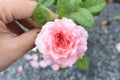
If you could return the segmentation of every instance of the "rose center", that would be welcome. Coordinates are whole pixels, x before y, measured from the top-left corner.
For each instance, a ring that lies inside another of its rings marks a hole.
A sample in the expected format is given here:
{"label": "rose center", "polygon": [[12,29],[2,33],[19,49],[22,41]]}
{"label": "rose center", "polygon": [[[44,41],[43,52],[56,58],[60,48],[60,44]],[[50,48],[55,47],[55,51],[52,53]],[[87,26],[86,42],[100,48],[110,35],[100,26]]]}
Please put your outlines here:
{"label": "rose center", "polygon": [[69,45],[70,41],[68,40],[63,32],[59,32],[61,33],[56,33],[55,36],[55,45],[60,48],[67,48]]}

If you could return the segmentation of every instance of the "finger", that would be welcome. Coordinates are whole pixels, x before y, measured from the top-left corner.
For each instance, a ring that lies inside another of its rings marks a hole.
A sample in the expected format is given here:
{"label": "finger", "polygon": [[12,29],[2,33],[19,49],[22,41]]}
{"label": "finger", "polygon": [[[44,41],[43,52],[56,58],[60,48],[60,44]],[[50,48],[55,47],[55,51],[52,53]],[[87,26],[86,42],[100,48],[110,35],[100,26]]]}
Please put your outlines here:
{"label": "finger", "polygon": [[19,19],[23,19],[31,17],[33,13],[35,6],[36,8],[37,2],[28,0],[6,0],[4,1],[0,1],[0,20],[5,23],[6,23],[6,24],[11,22],[16,19],[18,20]]}
{"label": "finger", "polygon": [[[18,20],[32,17],[34,10],[37,5],[37,2],[28,0],[9,0],[1,2],[0,3],[0,17],[1,15],[0,20],[1,20],[5,23],[9,23],[13,21],[14,20]],[[49,12],[50,13],[52,18],[54,19],[57,18],[57,15],[48,9],[46,8]]]}
{"label": "finger", "polygon": [[24,29],[23,31],[18,24],[14,21],[8,24],[7,25],[8,29],[12,32],[18,35],[19,35],[23,33],[24,33]]}
{"label": "finger", "polygon": [[18,20],[19,24],[20,23],[25,27],[31,30],[32,29],[40,27],[30,18],[26,18],[28,19]]}
{"label": "finger", "polygon": [[10,33],[10,31],[8,30],[6,25],[1,21],[0,22],[0,33]]}
{"label": "finger", "polygon": [[[11,37],[11,35],[6,35],[8,36],[7,39],[3,40],[3,43],[1,43],[5,45],[2,46],[2,50],[0,47],[1,53],[0,60],[2,60],[5,62],[1,63],[0,64],[1,64],[0,67],[0,71],[4,70],[6,68],[18,59],[23,56],[26,52],[34,47],[35,37],[36,39],[37,33],[41,30],[39,29],[34,29],[28,32],[24,33],[21,35],[17,37]],[[9,48],[6,48],[6,44],[7,46]],[[5,52],[7,52],[8,50],[9,54]],[[4,51],[5,50],[7,51]]]}
{"label": "finger", "polygon": [[[16,41],[14,41],[17,46],[18,46],[19,50],[19,52],[23,53],[27,53],[26,52],[34,47],[35,37],[36,39],[38,32],[41,30],[39,29],[34,29],[32,30],[27,32],[22,34],[22,35],[19,36],[14,39]],[[23,46],[24,46],[24,47],[23,48]]]}
{"label": "finger", "polygon": [[[38,3],[34,1],[24,0],[14,0],[12,1],[11,10],[14,16],[14,18],[18,20],[19,19],[23,19],[27,18],[32,17],[33,13],[34,10]],[[55,19],[57,18],[57,14],[53,13],[52,11],[47,8],[45,9],[50,13],[52,18]],[[18,3],[19,3],[19,4],[18,5]],[[24,11],[24,9],[25,9],[25,10]]]}
{"label": "finger", "polygon": [[36,6],[37,6],[37,2],[28,0],[12,0],[10,5],[12,13],[11,11],[12,14],[13,12],[14,19],[23,19],[31,17]]}

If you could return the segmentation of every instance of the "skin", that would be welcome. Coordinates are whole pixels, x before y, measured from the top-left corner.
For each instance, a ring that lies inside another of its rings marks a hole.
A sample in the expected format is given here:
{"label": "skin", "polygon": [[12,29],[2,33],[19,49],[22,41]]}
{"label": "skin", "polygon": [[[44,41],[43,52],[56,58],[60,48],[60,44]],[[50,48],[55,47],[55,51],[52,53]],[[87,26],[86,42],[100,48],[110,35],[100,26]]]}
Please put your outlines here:
{"label": "skin", "polygon": [[[32,14],[37,4],[36,2],[28,0],[0,0],[0,71],[2,71],[4,70],[18,59],[21,57],[28,51],[34,47],[34,42],[37,35],[37,32],[41,31],[40,30],[38,27],[38,26],[33,20],[31,17],[32,17]],[[27,32],[23,31],[15,21],[15,20],[22,24],[23,25],[27,28],[30,30]],[[54,19],[58,16],[52,12],[48,9],[47,9],[50,13],[53,19]]]}

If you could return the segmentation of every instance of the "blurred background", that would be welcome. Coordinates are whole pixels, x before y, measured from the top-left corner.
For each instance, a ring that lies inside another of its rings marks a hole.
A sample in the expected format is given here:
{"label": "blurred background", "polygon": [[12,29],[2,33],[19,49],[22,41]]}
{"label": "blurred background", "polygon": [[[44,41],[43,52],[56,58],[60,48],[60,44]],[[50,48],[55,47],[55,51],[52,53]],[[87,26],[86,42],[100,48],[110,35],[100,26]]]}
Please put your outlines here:
{"label": "blurred background", "polygon": [[117,2],[115,3],[120,3],[120,0],[105,0],[110,3]]}
{"label": "blurred background", "polygon": [[36,55],[34,55],[34,50],[30,51],[24,56],[9,67],[9,68],[2,72],[0,72],[0,80],[120,80],[120,0],[105,0],[107,1],[107,5],[100,15],[95,17],[95,27],[90,29],[87,29],[88,33],[89,33],[88,48],[87,52],[86,52],[88,56],[90,64],[90,70],[88,71],[81,70],[77,68],[74,67],[62,70],[57,71],[57,72],[52,70],[50,67],[44,68],[35,66],[36,64],[37,63],[31,64],[31,60],[28,60],[32,57],[34,58],[32,59],[37,59],[38,56],[38,60],[41,59],[41,55],[40,54]]}

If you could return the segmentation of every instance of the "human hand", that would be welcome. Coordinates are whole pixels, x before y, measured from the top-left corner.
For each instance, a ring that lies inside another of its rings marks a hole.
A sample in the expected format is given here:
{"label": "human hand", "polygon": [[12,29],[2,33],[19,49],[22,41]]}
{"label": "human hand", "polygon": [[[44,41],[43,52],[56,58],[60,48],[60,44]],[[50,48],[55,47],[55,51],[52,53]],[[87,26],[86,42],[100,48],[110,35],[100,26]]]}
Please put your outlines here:
{"label": "human hand", "polygon": [[[41,30],[37,28],[38,26],[32,19],[31,17],[35,7],[36,7],[37,3],[33,1],[27,0],[0,0],[0,71],[4,70],[5,69],[15,61],[26,53],[26,52],[34,47],[34,41],[37,35],[37,31],[38,32]],[[15,21],[16,20],[29,29],[31,31],[29,31],[25,33],[24,32]],[[47,9],[50,13],[53,19],[56,18],[56,14],[52,13],[51,11]],[[18,35],[13,35],[16,34]]]}

